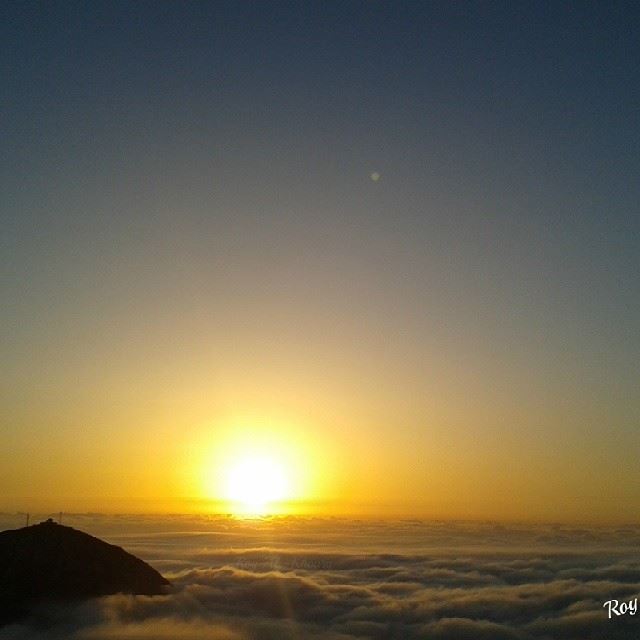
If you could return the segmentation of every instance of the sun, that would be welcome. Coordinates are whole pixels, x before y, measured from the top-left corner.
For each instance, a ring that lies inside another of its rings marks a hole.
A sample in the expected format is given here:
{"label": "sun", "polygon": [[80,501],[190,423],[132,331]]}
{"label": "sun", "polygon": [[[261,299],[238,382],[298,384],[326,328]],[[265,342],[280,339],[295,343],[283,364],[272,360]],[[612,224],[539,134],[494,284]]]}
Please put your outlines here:
{"label": "sun", "polygon": [[190,461],[194,479],[199,476],[197,492],[212,513],[231,514],[241,517],[264,516],[286,516],[306,513],[317,500],[320,485],[318,463],[326,458],[316,440],[309,437],[310,429],[272,418],[249,414],[206,425],[206,438],[194,438]]}
{"label": "sun", "polygon": [[248,515],[264,515],[275,510],[276,504],[289,496],[291,492],[290,483],[283,463],[276,458],[267,455],[254,454],[241,457],[233,462],[229,467],[227,472],[225,496],[234,513]]}

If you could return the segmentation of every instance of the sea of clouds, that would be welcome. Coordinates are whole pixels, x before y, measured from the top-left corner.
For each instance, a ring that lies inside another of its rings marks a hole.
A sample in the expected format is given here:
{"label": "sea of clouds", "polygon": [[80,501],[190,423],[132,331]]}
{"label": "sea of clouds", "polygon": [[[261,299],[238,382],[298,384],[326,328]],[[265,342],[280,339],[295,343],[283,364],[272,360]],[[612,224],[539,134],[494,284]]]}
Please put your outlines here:
{"label": "sea of clouds", "polygon": [[[117,544],[150,563],[173,583],[166,595],[156,597],[115,595],[77,604],[41,606],[27,621],[0,628],[0,639],[150,640],[393,639],[458,640],[620,640],[640,637],[640,614],[609,618],[604,603],[609,600],[630,600],[640,596],[640,526],[574,527],[559,525],[504,525],[493,523],[438,522],[414,520],[385,521],[288,517],[245,520],[229,517],[64,515],[65,523]],[[0,529],[21,526],[17,516],[0,515]]]}

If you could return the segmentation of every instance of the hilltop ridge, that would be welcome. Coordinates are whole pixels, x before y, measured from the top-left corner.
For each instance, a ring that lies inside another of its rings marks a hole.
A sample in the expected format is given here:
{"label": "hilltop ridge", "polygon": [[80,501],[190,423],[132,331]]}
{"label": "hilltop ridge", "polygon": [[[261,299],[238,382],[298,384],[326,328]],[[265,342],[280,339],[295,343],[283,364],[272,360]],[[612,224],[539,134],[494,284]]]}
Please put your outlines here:
{"label": "hilltop ridge", "polygon": [[34,603],[44,600],[74,600],[119,593],[154,595],[163,593],[169,583],[162,575],[145,562],[122,549],[81,531],[49,520],[41,523],[19,529],[0,531],[0,625],[5,624],[26,614]]}

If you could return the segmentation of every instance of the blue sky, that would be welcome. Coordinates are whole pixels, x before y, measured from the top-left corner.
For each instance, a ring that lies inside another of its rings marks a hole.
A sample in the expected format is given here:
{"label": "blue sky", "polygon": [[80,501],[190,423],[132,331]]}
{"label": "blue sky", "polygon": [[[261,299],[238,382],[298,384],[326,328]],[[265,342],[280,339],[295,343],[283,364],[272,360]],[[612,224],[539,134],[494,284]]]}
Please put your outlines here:
{"label": "blue sky", "polygon": [[[397,448],[389,465],[416,470],[414,480],[422,483],[417,449],[428,448],[451,468],[468,468],[469,460],[449,452],[475,448],[497,465],[523,466],[525,476],[554,478],[533,491],[561,494],[571,504],[583,484],[582,514],[599,485],[629,515],[639,496],[629,487],[639,468],[629,453],[637,446],[640,279],[638,194],[638,9],[634,3],[171,3],[107,3],[4,3],[0,22],[3,142],[0,152],[2,297],[3,419],[11,428],[11,461],[30,455],[36,441],[69,450],[80,459],[105,457],[111,435],[152,433],[137,415],[152,396],[185,396],[169,412],[186,416],[183,405],[199,406],[194,422],[242,407],[309,419],[328,438],[345,429],[326,414],[341,414],[361,438]],[[94,438],[83,444],[73,436],[98,414]],[[12,461],[13,493],[24,487],[28,472]],[[41,460],[49,479],[59,477],[57,464]],[[279,391],[299,400],[264,400]],[[479,466],[478,484],[491,483]]]}

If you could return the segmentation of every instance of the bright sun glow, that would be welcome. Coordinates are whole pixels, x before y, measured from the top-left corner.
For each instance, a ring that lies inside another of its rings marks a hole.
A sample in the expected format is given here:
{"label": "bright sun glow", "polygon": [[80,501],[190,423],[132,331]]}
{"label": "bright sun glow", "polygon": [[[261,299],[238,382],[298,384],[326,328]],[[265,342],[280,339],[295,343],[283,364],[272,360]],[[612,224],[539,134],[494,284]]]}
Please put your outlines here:
{"label": "bright sun glow", "polygon": [[241,458],[233,463],[228,470],[226,481],[226,497],[235,513],[262,515],[269,513],[277,502],[289,497],[290,493],[289,480],[282,463],[275,459],[264,455],[252,455]]}
{"label": "bright sun glow", "polygon": [[[263,416],[247,414],[204,426],[208,437],[212,436],[208,442],[203,438],[193,439],[193,453],[189,456],[194,469],[200,477],[200,494],[212,512],[230,514],[245,517],[273,515],[289,515],[308,512],[318,499],[319,490],[325,488],[319,479],[318,464],[327,458],[322,453],[323,447],[311,435],[313,430]],[[323,469],[328,468],[323,461]]]}

